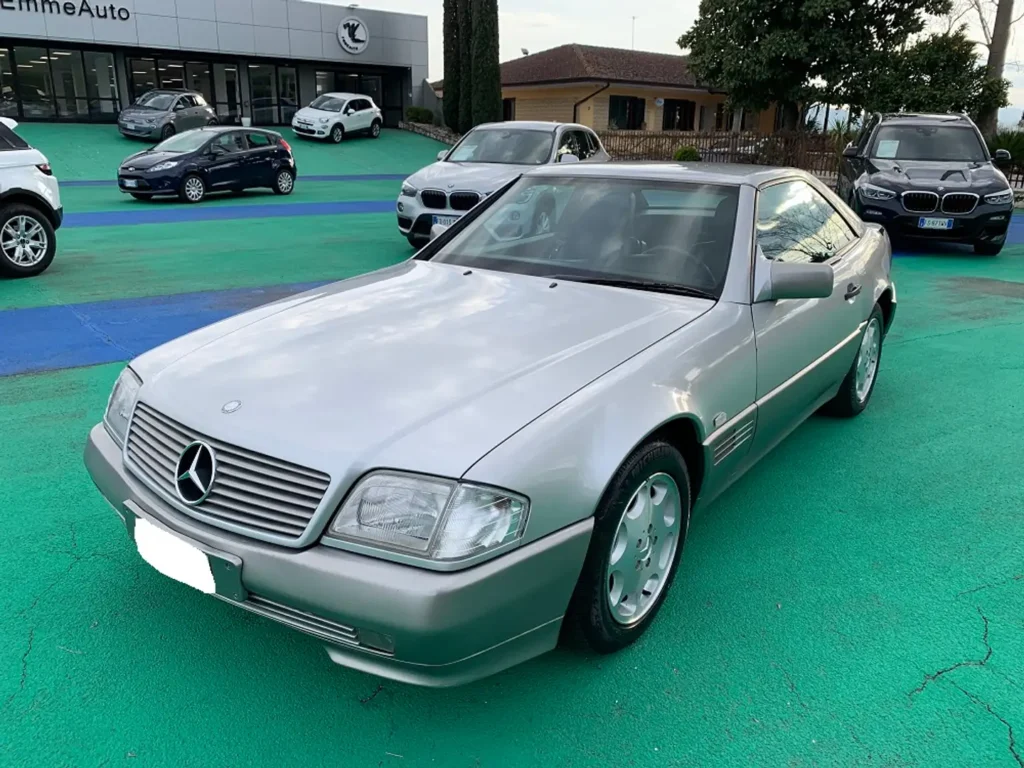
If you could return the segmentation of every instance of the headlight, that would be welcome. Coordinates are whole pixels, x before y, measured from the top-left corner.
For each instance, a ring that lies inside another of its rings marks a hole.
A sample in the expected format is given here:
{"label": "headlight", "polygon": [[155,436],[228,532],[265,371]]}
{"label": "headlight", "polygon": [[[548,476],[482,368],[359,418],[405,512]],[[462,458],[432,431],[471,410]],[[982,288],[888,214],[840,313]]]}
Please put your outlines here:
{"label": "headlight", "polygon": [[410,197],[416,197],[417,189],[411,185],[404,182],[401,189],[401,196]]}
{"label": "headlight", "polygon": [[319,118],[320,125],[321,124],[326,124],[329,120],[329,118],[323,117],[321,118]]}
{"label": "headlight", "polygon": [[372,473],[359,482],[332,521],[328,534],[359,542],[412,553],[434,560],[446,561],[463,559],[516,541],[522,536],[530,506],[526,498],[506,491],[444,479],[399,472],[381,471]]}
{"label": "headlight", "polygon": [[153,172],[157,172],[161,171],[168,170],[178,165],[178,161],[166,161],[158,164],[148,169]]}
{"label": "headlight", "polygon": [[1014,199],[1014,193],[1012,189],[1004,190],[1006,191],[985,195],[984,199],[988,204],[1000,205],[1012,203]]}
{"label": "headlight", "polygon": [[137,398],[142,382],[130,368],[125,368],[120,375],[111,393],[104,418],[104,422],[108,430],[119,445],[123,445],[127,435],[128,422]]}
{"label": "headlight", "polygon": [[896,192],[869,184],[865,184],[858,189],[863,199],[881,201],[895,199]]}

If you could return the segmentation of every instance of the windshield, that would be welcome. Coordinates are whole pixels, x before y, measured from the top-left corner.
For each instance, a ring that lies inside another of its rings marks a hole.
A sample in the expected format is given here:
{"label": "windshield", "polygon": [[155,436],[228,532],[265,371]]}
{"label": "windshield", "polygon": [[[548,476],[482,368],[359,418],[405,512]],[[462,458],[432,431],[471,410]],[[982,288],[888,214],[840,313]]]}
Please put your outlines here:
{"label": "windshield", "polygon": [[657,182],[627,179],[526,177],[520,180],[433,257],[433,261],[483,269],[578,281],[623,280],[662,284],[720,295],[727,271],[733,241],[739,190],[733,186]]}
{"label": "windshield", "polygon": [[173,103],[176,98],[175,94],[156,92],[146,92],[135,102],[135,106],[143,107],[151,109],[165,111],[170,109]]}
{"label": "windshield", "polygon": [[880,127],[871,154],[871,158],[900,160],[984,162],[988,160],[988,154],[974,129],[964,126],[931,126],[894,125]]}
{"label": "windshield", "polygon": [[311,102],[310,107],[314,109],[333,112],[341,112],[345,104],[345,100],[330,96],[325,95],[321,95]]}
{"label": "windshield", "polygon": [[191,152],[196,150],[203,146],[211,137],[211,133],[197,130],[177,134],[153,147],[152,152],[171,152],[178,153]]}
{"label": "windshield", "polygon": [[455,147],[446,159],[447,162],[471,162],[534,165],[546,164],[550,156],[554,133],[548,131],[517,129],[486,129],[472,131]]}

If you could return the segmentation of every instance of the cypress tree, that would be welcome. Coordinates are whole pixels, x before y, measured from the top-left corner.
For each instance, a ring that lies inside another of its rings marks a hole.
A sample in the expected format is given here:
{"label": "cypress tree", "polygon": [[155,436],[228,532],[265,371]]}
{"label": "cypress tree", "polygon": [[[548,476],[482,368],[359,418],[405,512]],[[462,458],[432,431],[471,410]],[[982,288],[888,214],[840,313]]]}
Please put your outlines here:
{"label": "cypress tree", "polygon": [[457,14],[459,61],[458,123],[449,127],[460,133],[465,133],[473,127],[472,88],[473,68],[471,0],[457,0]]}
{"label": "cypress tree", "polygon": [[498,10],[497,0],[469,0],[472,8],[472,76],[471,80],[472,104],[472,125],[488,122],[500,121],[502,117],[502,103],[499,49]]}
{"label": "cypress tree", "polygon": [[460,123],[461,65],[458,9],[460,4],[459,0],[444,0],[443,11],[443,35],[444,61],[443,108],[445,124],[452,130],[459,130]]}

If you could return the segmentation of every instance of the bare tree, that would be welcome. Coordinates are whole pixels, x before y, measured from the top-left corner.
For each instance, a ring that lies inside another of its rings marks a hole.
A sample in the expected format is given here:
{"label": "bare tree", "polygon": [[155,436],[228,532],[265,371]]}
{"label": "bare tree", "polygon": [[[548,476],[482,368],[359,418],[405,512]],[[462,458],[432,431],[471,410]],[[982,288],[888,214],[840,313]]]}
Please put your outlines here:
{"label": "bare tree", "polygon": [[[1006,51],[1009,43],[1010,29],[1014,21],[1013,14],[1013,0],[971,0],[976,6],[976,11],[989,51],[987,66],[987,74],[990,81],[1002,79],[1006,61]],[[984,110],[978,117],[979,128],[988,139],[995,135],[998,127],[998,108],[992,107]],[[995,14],[990,25],[982,8],[988,8],[995,3]]]}

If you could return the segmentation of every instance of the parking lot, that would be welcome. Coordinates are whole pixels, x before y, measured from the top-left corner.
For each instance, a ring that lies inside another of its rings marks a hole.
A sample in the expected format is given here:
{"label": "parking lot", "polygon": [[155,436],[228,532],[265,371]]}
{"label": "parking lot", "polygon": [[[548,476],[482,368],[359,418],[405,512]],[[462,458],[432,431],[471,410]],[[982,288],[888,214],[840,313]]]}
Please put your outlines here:
{"label": "parking lot", "polygon": [[402,178],[432,161],[440,145],[397,130],[332,146],[292,140],[300,177],[291,197],[252,191],[192,205],[131,200],[112,182],[119,160],[145,146],[122,139],[111,126],[26,125],[20,131],[48,156],[60,181],[66,217],[54,265],[37,279],[0,282],[0,506],[6,519],[0,541],[0,766],[177,766],[310,765],[355,766],[1024,766],[1024,439],[1024,220],[1017,217],[1002,255],[983,258],[955,248],[898,254],[893,271],[900,302],[872,405],[858,420],[814,417],[692,523],[674,588],[658,620],[637,645],[613,657],[561,650],[465,688],[416,689],[329,664],[320,642],[171,582],[144,563],[82,466],[82,447],[125,360],[176,335],[314,284],[348,277],[408,258],[412,250],[396,230],[393,206]]}

